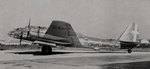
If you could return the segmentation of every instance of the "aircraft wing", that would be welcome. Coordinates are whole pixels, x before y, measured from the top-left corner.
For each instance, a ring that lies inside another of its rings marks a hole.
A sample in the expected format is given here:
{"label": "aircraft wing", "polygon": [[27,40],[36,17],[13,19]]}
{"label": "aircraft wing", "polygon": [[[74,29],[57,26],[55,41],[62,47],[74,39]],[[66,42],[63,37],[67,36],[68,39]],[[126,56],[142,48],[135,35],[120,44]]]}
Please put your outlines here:
{"label": "aircraft wing", "polygon": [[54,48],[57,44],[62,45],[70,45],[71,43],[62,42],[49,40],[49,42],[39,41],[34,41],[33,44],[38,44],[45,45],[54,46]]}
{"label": "aircraft wing", "polygon": [[56,44],[52,43],[45,42],[41,41],[34,41],[33,44],[36,44],[47,45],[54,47],[56,47]]}
{"label": "aircraft wing", "polygon": [[43,38],[45,38],[55,40],[67,40],[67,38],[59,37],[47,34],[45,34]]}

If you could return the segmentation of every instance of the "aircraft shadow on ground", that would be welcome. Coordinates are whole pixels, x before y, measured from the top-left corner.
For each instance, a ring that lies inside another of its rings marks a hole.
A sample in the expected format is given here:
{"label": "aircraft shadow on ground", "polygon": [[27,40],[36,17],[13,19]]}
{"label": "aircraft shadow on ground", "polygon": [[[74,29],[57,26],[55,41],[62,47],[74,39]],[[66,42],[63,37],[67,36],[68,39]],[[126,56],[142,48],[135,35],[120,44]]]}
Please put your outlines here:
{"label": "aircraft shadow on ground", "polygon": [[40,51],[26,51],[24,52],[10,52],[8,53],[20,54],[20,55],[23,54],[31,54],[35,56],[46,55],[51,55],[64,54],[68,54],[72,52],[57,52],[47,53],[43,53]]}
{"label": "aircraft shadow on ground", "polygon": [[53,55],[64,54],[77,53],[126,53],[124,52],[58,52],[54,51],[51,53],[45,53],[47,54],[40,52],[42,51],[26,51],[24,52],[10,52],[8,53],[20,54],[20,55],[23,54],[31,54],[36,56],[45,55]]}

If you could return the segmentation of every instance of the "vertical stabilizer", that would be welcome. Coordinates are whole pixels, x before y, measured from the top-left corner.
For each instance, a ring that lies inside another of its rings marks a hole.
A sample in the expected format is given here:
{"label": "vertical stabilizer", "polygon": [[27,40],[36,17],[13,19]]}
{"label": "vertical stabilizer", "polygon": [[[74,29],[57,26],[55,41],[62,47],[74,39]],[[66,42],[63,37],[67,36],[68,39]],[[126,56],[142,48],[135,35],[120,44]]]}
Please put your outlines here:
{"label": "vertical stabilizer", "polygon": [[123,33],[120,38],[119,41],[132,42],[138,42],[139,36],[139,32],[137,24],[133,23],[129,25]]}

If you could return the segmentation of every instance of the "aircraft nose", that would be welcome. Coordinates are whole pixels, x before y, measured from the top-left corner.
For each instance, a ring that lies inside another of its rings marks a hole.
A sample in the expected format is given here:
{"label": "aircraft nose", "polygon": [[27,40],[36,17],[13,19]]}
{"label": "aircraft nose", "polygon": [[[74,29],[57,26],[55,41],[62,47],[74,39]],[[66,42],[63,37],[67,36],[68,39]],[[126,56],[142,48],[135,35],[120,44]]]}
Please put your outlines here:
{"label": "aircraft nose", "polygon": [[8,34],[9,36],[13,36],[14,35],[14,31],[10,31]]}
{"label": "aircraft nose", "polygon": [[20,33],[19,31],[11,31],[7,34],[11,37],[12,37],[16,38],[19,37]]}

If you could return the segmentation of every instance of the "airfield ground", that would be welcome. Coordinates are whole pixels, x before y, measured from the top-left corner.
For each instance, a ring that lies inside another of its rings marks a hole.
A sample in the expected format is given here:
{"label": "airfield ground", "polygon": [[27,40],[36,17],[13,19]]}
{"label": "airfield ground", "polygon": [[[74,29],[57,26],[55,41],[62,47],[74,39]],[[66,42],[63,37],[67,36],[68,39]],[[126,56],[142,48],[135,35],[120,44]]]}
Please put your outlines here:
{"label": "airfield ground", "polygon": [[[66,50],[54,50],[54,53],[46,55],[44,55],[39,51],[41,50],[3,50],[5,51],[0,51],[0,69],[143,69],[141,64],[139,65],[137,64],[140,62],[145,62],[150,61],[150,52],[135,52],[128,54],[130,53],[122,52],[102,52],[88,51],[84,51]],[[129,66],[135,65],[134,63],[136,63],[137,66],[140,66],[139,68],[137,67],[131,67]],[[130,67],[131,68],[124,68],[126,67]],[[128,63],[133,63],[129,65]],[[146,69],[145,67],[144,69]],[[147,69],[149,69],[148,67]],[[128,64],[125,64],[126,63]]]}

